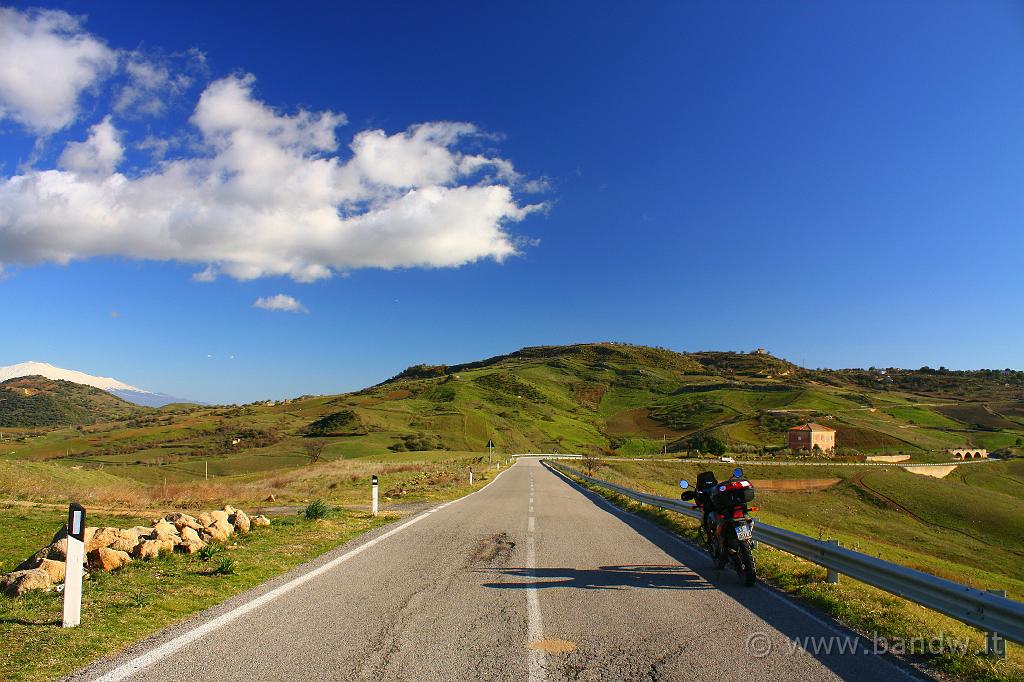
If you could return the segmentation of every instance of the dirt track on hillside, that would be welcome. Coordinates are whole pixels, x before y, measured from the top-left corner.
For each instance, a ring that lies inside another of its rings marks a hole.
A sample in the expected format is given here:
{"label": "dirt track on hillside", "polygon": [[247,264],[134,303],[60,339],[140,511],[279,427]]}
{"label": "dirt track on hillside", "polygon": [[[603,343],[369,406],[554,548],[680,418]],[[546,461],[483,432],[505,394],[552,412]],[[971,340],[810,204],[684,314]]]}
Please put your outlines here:
{"label": "dirt track on hillside", "polygon": [[751,480],[751,484],[758,490],[789,492],[796,492],[817,491],[824,490],[837,484],[842,480],[839,478],[819,478],[817,479],[785,479],[763,480]]}

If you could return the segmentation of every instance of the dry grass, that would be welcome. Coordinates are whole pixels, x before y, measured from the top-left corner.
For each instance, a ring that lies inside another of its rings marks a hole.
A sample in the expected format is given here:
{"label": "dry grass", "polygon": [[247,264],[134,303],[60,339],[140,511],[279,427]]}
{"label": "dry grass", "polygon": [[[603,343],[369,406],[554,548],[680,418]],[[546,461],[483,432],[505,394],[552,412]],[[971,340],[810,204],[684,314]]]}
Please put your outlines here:
{"label": "dry grass", "polygon": [[461,480],[459,463],[431,461],[386,463],[364,460],[341,460],[275,472],[179,483],[144,484],[100,471],[56,465],[51,463],[7,461],[0,460],[0,499],[23,501],[63,503],[71,498],[91,508],[159,509],[163,508],[190,509],[210,508],[228,502],[235,504],[251,504],[263,502],[273,495],[278,502],[301,501],[314,496],[330,497],[342,502],[347,495],[368,487],[371,475],[381,476],[381,484],[403,491],[403,495],[432,492],[437,487],[450,488]]}

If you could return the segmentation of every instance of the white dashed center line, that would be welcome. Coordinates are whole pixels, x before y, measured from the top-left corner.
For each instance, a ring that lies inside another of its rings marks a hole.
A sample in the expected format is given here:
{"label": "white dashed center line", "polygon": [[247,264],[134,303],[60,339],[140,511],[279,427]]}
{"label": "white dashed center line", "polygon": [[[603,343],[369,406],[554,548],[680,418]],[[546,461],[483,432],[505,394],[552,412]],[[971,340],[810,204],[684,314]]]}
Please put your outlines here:
{"label": "white dashed center line", "polygon": [[537,577],[535,539],[534,535],[535,527],[533,487],[533,477],[531,473],[530,484],[529,512],[526,541],[526,560],[528,572],[528,579],[532,581],[526,588],[527,604],[527,635],[528,655],[527,665],[529,682],[543,682],[546,678],[545,663],[546,655],[544,651],[538,648],[532,648],[532,645],[543,640],[543,626],[538,592],[536,586]]}

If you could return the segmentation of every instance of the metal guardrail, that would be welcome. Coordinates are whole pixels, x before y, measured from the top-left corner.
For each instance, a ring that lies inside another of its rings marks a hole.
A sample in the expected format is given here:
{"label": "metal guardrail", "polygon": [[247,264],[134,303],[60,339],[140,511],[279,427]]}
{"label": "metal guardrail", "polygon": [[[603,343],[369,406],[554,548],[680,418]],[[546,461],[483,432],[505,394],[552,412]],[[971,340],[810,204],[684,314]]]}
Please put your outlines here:
{"label": "metal guardrail", "polygon": [[[1024,603],[1019,602],[889,562],[830,543],[757,521],[754,526],[753,539],[909,600],[990,633],[996,633],[1004,639],[1024,644]],[[702,514],[680,500],[652,495],[589,476],[563,464],[545,462],[546,465],[639,502],[699,519]]]}

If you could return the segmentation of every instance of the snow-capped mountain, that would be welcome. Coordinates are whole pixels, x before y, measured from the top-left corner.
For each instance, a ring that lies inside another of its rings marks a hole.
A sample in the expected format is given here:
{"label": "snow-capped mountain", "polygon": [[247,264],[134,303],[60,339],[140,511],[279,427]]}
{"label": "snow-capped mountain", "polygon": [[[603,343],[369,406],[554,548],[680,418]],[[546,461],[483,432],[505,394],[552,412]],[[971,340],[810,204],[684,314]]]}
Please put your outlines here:
{"label": "snow-capped mountain", "polygon": [[164,394],[151,392],[122,382],[112,378],[94,376],[79,371],[60,368],[45,362],[30,361],[6,366],[0,366],[0,382],[19,377],[39,375],[53,380],[63,380],[86,385],[101,389],[134,404],[152,407],[157,407],[176,402],[194,402]]}

